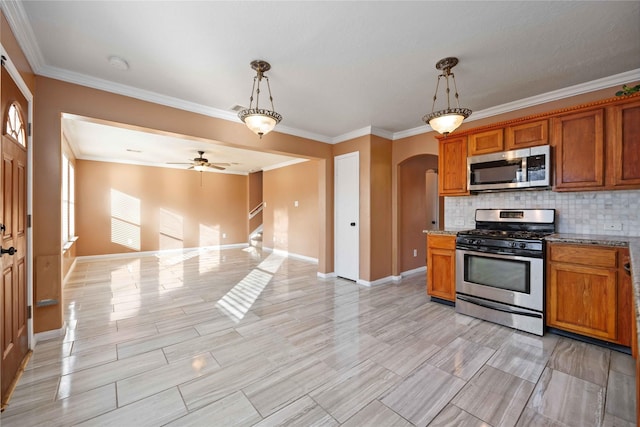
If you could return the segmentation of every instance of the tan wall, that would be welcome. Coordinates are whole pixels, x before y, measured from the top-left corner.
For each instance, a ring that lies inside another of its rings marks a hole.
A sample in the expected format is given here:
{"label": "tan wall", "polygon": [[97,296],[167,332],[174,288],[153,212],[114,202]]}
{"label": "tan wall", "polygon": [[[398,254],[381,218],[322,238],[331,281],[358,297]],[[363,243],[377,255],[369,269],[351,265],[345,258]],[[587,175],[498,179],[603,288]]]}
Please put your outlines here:
{"label": "tan wall", "polygon": [[392,193],[391,189],[392,183],[391,176],[392,142],[387,139],[371,135],[371,158],[369,191],[371,195],[371,201],[370,212],[371,222],[369,231],[371,248],[371,262],[370,281],[386,278],[392,275],[392,228],[391,215]]}
{"label": "tan wall", "polygon": [[77,165],[77,188],[76,193],[77,215],[76,228],[79,238],[76,243],[78,256],[95,255],[222,245],[246,243],[247,176],[207,172],[199,173],[195,171],[78,160]]}
{"label": "tan wall", "polygon": [[[426,220],[426,213],[431,203],[438,203],[438,200],[432,201],[426,201],[426,183],[425,172],[430,169],[437,169],[438,163],[437,155],[420,155],[409,158],[398,166],[399,176],[399,231],[400,241],[398,255],[400,265],[399,272],[406,272],[426,265],[426,245],[425,236],[422,231],[428,227]],[[417,256],[413,256],[413,249],[417,250]]]}
{"label": "tan wall", "polygon": [[[309,161],[289,166],[264,172],[263,177],[264,201],[266,205],[264,213],[263,247],[286,251],[290,253],[315,258],[319,257],[320,218],[319,214],[318,175],[318,161]],[[297,200],[298,206],[294,206]]]}

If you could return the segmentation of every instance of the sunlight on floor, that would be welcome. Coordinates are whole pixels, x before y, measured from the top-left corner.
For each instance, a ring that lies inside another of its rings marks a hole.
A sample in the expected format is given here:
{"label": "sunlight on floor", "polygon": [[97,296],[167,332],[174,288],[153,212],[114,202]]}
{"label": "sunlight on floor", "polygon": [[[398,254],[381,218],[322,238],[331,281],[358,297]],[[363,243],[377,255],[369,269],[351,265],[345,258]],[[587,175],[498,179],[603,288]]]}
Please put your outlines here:
{"label": "sunlight on floor", "polygon": [[237,323],[244,317],[264,289],[269,283],[285,258],[274,254],[271,254],[261,263],[228,292],[217,302],[216,307],[218,308],[232,320]]}

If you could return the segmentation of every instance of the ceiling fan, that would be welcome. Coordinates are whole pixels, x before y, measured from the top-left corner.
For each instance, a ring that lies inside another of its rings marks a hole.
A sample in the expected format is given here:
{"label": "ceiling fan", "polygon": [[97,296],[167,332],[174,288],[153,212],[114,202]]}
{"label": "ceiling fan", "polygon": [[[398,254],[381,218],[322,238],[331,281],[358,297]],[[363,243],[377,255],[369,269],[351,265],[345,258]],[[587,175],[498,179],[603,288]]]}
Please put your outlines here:
{"label": "ceiling fan", "polygon": [[224,166],[230,166],[230,163],[210,163],[207,158],[204,158],[204,151],[198,151],[199,156],[192,159],[189,163],[177,162],[167,162],[167,164],[185,164],[192,165],[187,169],[194,169],[197,171],[201,172],[209,168],[220,170],[224,170],[227,168]]}

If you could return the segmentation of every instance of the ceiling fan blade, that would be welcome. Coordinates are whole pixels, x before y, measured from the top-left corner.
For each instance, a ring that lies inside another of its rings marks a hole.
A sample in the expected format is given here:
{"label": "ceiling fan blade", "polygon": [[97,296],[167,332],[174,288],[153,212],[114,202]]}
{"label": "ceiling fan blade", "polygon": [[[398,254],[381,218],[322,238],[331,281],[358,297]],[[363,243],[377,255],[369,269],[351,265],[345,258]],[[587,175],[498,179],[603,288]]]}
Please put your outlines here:
{"label": "ceiling fan blade", "polygon": [[183,165],[190,165],[193,163],[191,162],[167,162],[164,164],[168,164]]}
{"label": "ceiling fan blade", "polygon": [[229,166],[232,164],[228,163],[221,163],[215,162],[217,163],[209,163],[210,167],[211,165],[220,166]]}
{"label": "ceiling fan blade", "polygon": [[224,170],[227,168],[219,166],[218,166],[215,164],[210,164],[209,167],[215,169],[220,170]]}

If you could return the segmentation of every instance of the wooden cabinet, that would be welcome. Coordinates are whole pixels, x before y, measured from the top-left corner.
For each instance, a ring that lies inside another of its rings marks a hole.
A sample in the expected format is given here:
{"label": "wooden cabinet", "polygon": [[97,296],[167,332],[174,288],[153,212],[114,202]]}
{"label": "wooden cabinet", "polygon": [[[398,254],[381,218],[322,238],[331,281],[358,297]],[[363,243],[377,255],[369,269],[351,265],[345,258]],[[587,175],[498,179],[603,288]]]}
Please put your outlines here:
{"label": "wooden cabinet", "polygon": [[604,144],[604,129],[603,125],[604,109],[597,109],[558,116],[551,119],[552,125],[552,144],[555,148],[555,183],[554,190],[592,190],[605,185],[604,175],[605,155]]}
{"label": "wooden cabinet", "polygon": [[547,296],[546,305],[548,326],[607,341],[626,346],[631,346],[632,310],[631,304],[632,298],[630,282],[623,277],[622,261],[628,253],[627,249],[608,247],[554,243],[548,245],[549,253],[549,262],[547,272]]}
{"label": "wooden cabinet", "polygon": [[471,156],[486,154],[504,151],[504,142],[503,138],[504,132],[502,128],[483,132],[470,134],[468,137],[468,155]]}
{"label": "wooden cabinet", "polygon": [[640,102],[636,98],[610,104],[603,108],[576,112],[551,118],[552,126],[551,144],[555,147],[555,183],[554,190],[561,191],[633,189],[640,188]]}
{"label": "wooden cabinet", "polygon": [[513,150],[549,144],[548,131],[548,120],[539,120],[518,125],[507,126],[505,129],[505,150]]}
{"label": "wooden cabinet", "polygon": [[430,296],[453,302],[455,298],[455,235],[445,235],[427,234],[427,292]]}
{"label": "wooden cabinet", "polygon": [[463,137],[451,137],[439,139],[439,150],[438,163],[439,171],[438,176],[439,194],[443,196],[466,195],[470,194],[467,188],[467,166],[466,162],[467,156],[467,136]]}
{"label": "wooden cabinet", "polygon": [[638,188],[640,184],[640,101],[607,107],[606,123],[607,127],[607,154],[610,160],[607,165],[611,173],[607,174],[609,179],[607,183],[613,188]]}

